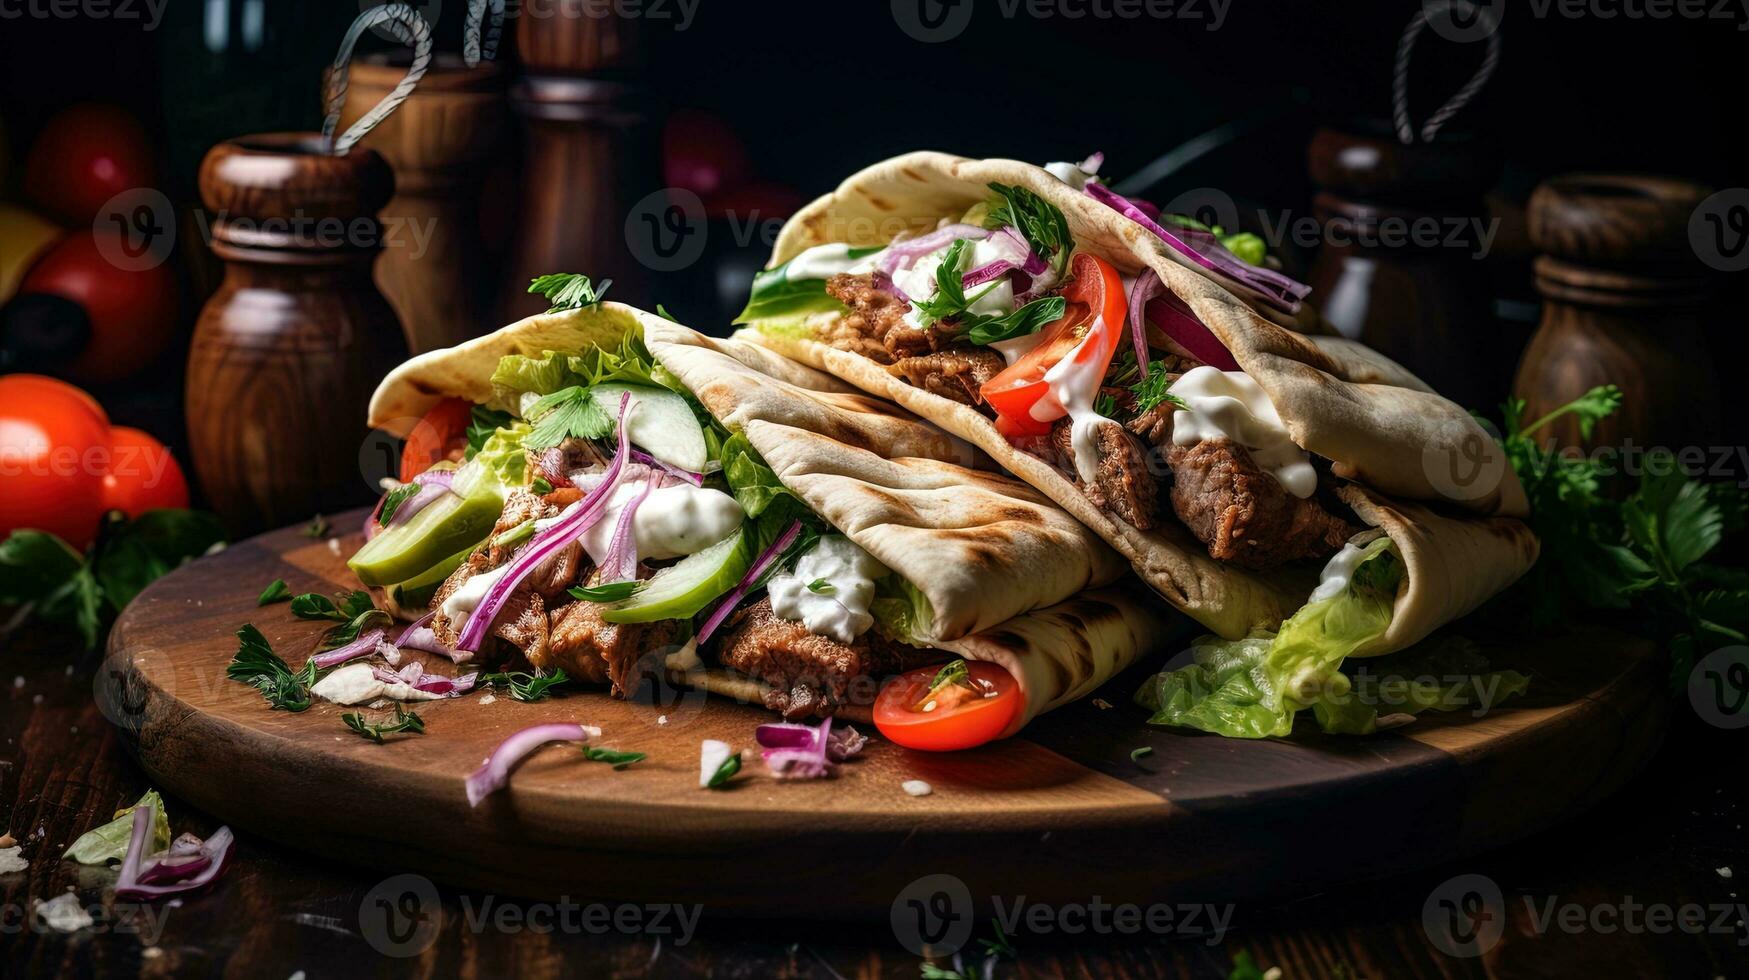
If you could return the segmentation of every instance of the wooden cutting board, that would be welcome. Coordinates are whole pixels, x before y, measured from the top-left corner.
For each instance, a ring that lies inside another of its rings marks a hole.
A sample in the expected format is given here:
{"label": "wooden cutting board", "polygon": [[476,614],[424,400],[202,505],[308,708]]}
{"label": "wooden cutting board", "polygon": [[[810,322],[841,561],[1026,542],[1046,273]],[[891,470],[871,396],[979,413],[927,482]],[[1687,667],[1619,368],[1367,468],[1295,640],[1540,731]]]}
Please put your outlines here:
{"label": "wooden cutting board", "polygon": [[[326,857],[517,895],[705,904],[715,912],[851,918],[887,915],[900,891],[924,874],[951,873],[977,898],[1024,895],[1034,902],[1147,902],[1289,896],[1345,880],[1394,874],[1494,847],[1565,819],[1619,787],[1653,752],[1667,717],[1661,665],[1648,643],[1596,630],[1487,652],[1495,666],[1532,674],[1531,694],[1477,719],[1464,712],[1425,716],[1406,728],[1358,739],[1305,732],[1287,740],[1239,741],[1148,727],[1129,697],[1155,662],[1117,678],[1093,699],[1038,719],[1018,738],[947,756],[909,751],[876,738],[835,780],[781,783],[766,776],[755,752],[729,789],[698,789],[699,741],[712,737],[752,750],[754,730],[770,713],[693,692],[669,691],[637,704],[581,688],[531,705],[477,694],[418,705],[428,733],[374,745],[343,727],[340,707],[321,702],[301,714],[269,710],[256,690],[225,677],[238,626],[253,622],[294,667],[313,649],[325,624],[293,619],[285,603],[257,609],[256,595],[276,577],[298,592],[356,588],[342,558],[362,542],[353,534],[332,545],[287,529],[244,542],[164,577],[127,608],[114,629],[98,699],[157,785],[238,827]],[[622,772],[581,758],[575,747],[550,746],[524,763],[507,789],[470,810],[462,780],[503,737],[530,724],[564,720],[601,726],[603,745],[650,756]],[[927,780],[934,793],[914,798],[900,789],[906,779]],[[359,528],[363,511],[335,518],[337,528]]]}

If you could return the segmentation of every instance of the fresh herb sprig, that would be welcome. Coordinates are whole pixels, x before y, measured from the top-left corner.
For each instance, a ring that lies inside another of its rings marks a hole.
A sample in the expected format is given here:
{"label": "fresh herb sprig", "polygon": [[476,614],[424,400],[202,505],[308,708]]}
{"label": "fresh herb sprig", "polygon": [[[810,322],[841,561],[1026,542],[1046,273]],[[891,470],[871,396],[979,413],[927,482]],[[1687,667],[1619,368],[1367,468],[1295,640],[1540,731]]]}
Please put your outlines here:
{"label": "fresh herb sprig", "polygon": [[355,712],[344,713],[341,718],[347,727],[364,738],[382,745],[386,734],[405,733],[422,735],[425,731],[424,722],[416,712],[404,708],[398,703],[394,707],[395,717],[393,722],[372,724],[365,721],[361,713]]}
{"label": "fresh herb sprig", "polygon": [[319,650],[333,649],[350,642],[368,627],[375,625],[387,625],[393,620],[388,614],[376,608],[367,591],[354,589],[351,593],[339,593],[332,599],[318,593],[304,593],[291,598],[291,612],[298,618],[309,620],[332,620],[340,623],[325,634]]}
{"label": "fresh herb sprig", "polygon": [[584,746],[583,751],[584,756],[587,760],[608,763],[616,770],[622,770],[647,758],[647,754],[638,752],[623,752],[595,746]]}
{"label": "fresh herb sprig", "polygon": [[832,596],[836,594],[837,588],[823,578],[817,578],[806,584],[807,591],[816,595],[827,596]]}
{"label": "fresh herb sprig", "polygon": [[378,520],[379,525],[386,527],[403,504],[419,493],[422,488],[418,483],[408,482],[396,487],[385,494]]}
{"label": "fresh herb sprig", "polygon": [[260,631],[250,623],[237,630],[239,649],[227,667],[227,677],[256,687],[272,709],[301,712],[309,708],[311,701],[308,689],[317,679],[318,669],[313,659],[295,672],[274,651]]}
{"label": "fresh herb sprig", "polygon": [[628,599],[638,591],[644,583],[640,581],[624,581],[588,586],[576,586],[569,589],[569,594],[574,598],[584,601],[596,603],[612,603]]}
{"label": "fresh herb sprig", "polygon": [[552,688],[569,682],[570,678],[562,668],[556,668],[550,673],[538,670],[534,673],[522,672],[489,673],[480,675],[479,682],[493,687],[508,688],[511,698],[523,702],[534,702],[548,696]]}
{"label": "fresh herb sprig", "polygon": [[569,438],[594,439],[605,438],[614,432],[614,417],[600,406],[590,389],[579,386],[570,386],[541,397],[529,407],[526,416],[534,425],[533,431],[523,439],[523,447],[538,450],[557,446]]}
{"label": "fresh herb sprig", "polygon": [[740,752],[734,752],[727,757],[717,768],[707,782],[706,788],[716,789],[726,784],[740,771],[742,766]]}
{"label": "fresh herb sprig", "polygon": [[578,274],[548,274],[533,279],[527,293],[542,295],[552,304],[547,312],[551,313],[582,308],[600,303],[612,281],[604,278],[599,285],[593,284],[589,276]]}
{"label": "fresh herb sprig", "polygon": [[1032,249],[1048,259],[1060,275],[1071,253],[1073,239],[1065,216],[1060,210],[1027,188],[991,183],[989,187],[1001,200],[991,202],[986,227],[1014,226],[1019,230]]}
{"label": "fresh herb sprig", "polygon": [[291,599],[291,591],[283,579],[276,579],[265,588],[258,598],[258,606],[266,606]]}
{"label": "fresh herb sprig", "polygon": [[1137,381],[1131,388],[1135,395],[1138,414],[1146,413],[1163,403],[1169,403],[1180,409],[1188,409],[1188,405],[1178,396],[1168,390],[1176,378],[1168,377],[1165,363],[1161,361],[1152,361],[1146,376]]}

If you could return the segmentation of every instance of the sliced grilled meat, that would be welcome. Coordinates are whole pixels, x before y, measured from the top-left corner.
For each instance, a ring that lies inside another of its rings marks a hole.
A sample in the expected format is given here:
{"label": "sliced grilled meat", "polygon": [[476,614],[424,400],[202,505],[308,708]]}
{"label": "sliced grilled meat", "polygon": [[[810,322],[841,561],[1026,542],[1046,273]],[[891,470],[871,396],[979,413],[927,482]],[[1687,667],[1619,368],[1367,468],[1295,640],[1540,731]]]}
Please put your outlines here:
{"label": "sliced grilled meat", "polygon": [[[1115,422],[1108,422],[1099,425],[1097,440],[1099,460],[1094,480],[1090,483],[1077,480],[1079,486],[1096,506],[1141,530],[1148,530],[1156,526],[1159,507],[1157,482],[1148,469],[1146,453],[1134,437]],[[1064,418],[1053,424],[1049,442],[1055,461],[1072,474],[1076,472],[1071,420]]]}
{"label": "sliced grilled meat", "polygon": [[1207,440],[1190,447],[1168,446],[1166,459],[1175,476],[1170,499],[1179,518],[1207,546],[1211,557],[1247,568],[1266,569],[1297,559],[1328,556],[1359,530],[1327,510],[1316,497],[1301,499],[1289,494],[1273,476],[1258,467],[1247,450],[1225,439]]}
{"label": "sliced grilled meat", "polygon": [[771,688],[765,696],[765,706],[791,720],[812,716],[826,717],[845,704],[871,704],[881,677],[916,666],[944,659],[942,653],[889,641],[871,630],[848,646],[810,631],[801,623],[777,618],[767,596],[733,613],[717,654],[721,664],[765,682]]}
{"label": "sliced grilled meat", "polygon": [[637,690],[647,669],[646,662],[655,661],[670,652],[668,648],[675,635],[676,624],[669,621],[645,624],[613,624],[601,618],[599,604],[577,601],[554,610],[551,616],[551,638],[545,665],[562,667],[574,676],[584,677],[596,683],[611,682],[614,696],[624,698]]}
{"label": "sliced grilled meat", "polygon": [[888,371],[913,385],[969,406],[977,406],[981,400],[979,388],[1004,369],[1005,364],[1001,356],[993,350],[960,344],[935,353],[901,358],[889,367]]}
{"label": "sliced grilled meat", "polygon": [[903,320],[910,306],[895,295],[877,287],[874,274],[837,274],[826,282],[826,292],[850,308],[850,313],[836,322],[825,340],[832,346],[862,354],[884,364],[894,360],[886,342],[887,335],[894,330],[912,330]]}

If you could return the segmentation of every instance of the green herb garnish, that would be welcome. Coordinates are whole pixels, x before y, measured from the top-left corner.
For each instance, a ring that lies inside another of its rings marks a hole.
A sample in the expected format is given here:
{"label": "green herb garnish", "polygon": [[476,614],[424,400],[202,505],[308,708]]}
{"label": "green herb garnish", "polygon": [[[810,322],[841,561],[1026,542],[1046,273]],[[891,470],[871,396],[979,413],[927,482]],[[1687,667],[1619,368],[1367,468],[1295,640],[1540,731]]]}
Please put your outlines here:
{"label": "green herb garnish", "polygon": [[354,712],[344,713],[342,719],[346,726],[364,738],[379,744],[384,744],[384,735],[405,732],[413,734],[424,734],[425,730],[423,720],[413,711],[404,709],[399,703],[394,706],[395,719],[392,723],[370,724],[365,722],[361,713]]}
{"label": "green herb garnish", "polygon": [[940,321],[960,318],[972,304],[997,286],[993,282],[973,297],[967,298],[962,283],[962,275],[959,270],[964,252],[969,243],[964,239],[956,239],[947,249],[935,273],[937,289],[933,296],[913,302],[925,325]]}
{"label": "green herb garnish", "polygon": [[534,476],[530,485],[531,492],[539,496],[544,496],[553,492],[555,487],[546,479],[540,476]]}
{"label": "green herb garnish", "polygon": [[1155,750],[1150,746],[1141,746],[1130,751],[1130,758],[1132,762],[1139,762],[1142,758],[1152,755]]}
{"label": "green herb garnish", "polygon": [[472,460],[496,431],[511,424],[514,418],[509,412],[491,409],[476,405],[471,412],[469,425],[466,431],[467,448],[464,454],[465,459]]}
{"label": "green herb garnish", "polygon": [[422,488],[417,483],[409,482],[396,487],[385,494],[378,520],[379,525],[386,527],[390,522],[394,515],[404,503],[420,492]]}
{"label": "green herb garnish", "polygon": [[806,585],[807,590],[812,593],[817,595],[828,596],[835,595],[837,588],[822,578],[817,578]]}
{"label": "green herb garnish", "polygon": [[735,752],[730,755],[720,764],[707,783],[707,788],[718,788],[725,784],[741,770],[741,760],[739,752]]}
{"label": "green herb garnish", "polygon": [[587,760],[608,763],[616,770],[622,770],[633,764],[640,762],[647,758],[647,754],[638,752],[622,752],[594,746],[584,746],[583,753]]}
{"label": "green herb garnish", "polygon": [[1034,300],[1003,316],[968,314],[961,318],[960,325],[967,340],[973,344],[986,345],[1033,333],[1064,316],[1066,309],[1066,300],[1060,296],[1049,296]]}
{"label": "green herb garnish", "polygon": [[258,606],[264,606],[288,600],[291,595],[289,588],[283,579],[276,579],[258,596]]}
{"label": "green herb garnish", "polygon": [[940,669],[931,682],[928,693],[932,694],[949,685],[955,684],[970,686],[969,668],[967,662],[963,659],[956,659]]}
{"label": "green herb garnish", "polygon": [[539,670],[531,674],[526,672],[489,673],[481,675],[478,682],[495,687],[508,687],[510,695],[515,701],[534,702],[548,696],[550,689],[568,682],[570,678],[562,668],[555,668],[550,674]]}
{"label": "green herb garnish", "polygon": [[533,279],[527,293],[543,295],[552,305],[547,312],[551,313],[582,308],[600,303],[613,280],[605,279],[597,286],[593,285],[589,276],[578,274],[548,274]]}
{"label": "green herb garnish", "polygon": [[316,515],[312,520],[300,533],[306,538],[317,539],[327,537],[331,529],[330,525],[326,518],[321,515]]}
{"label": "green herb garnish", "polygon": [[579,585],[568,590],[571,597],[584,601],[598,603],[612,603],[626,600],[636,593],[643,583],[638,581],[623,581],[585,587]]}
{"label": "green herb garnish", "polygon": [[990,202],[988,218],[984,227],[999,228],[1005,226],[1016,226],[1033,250],[1050,259],[1060,275],[1072,250],[1072,237],[1066,218],[1060,210],[1028,189],[991,182],[988,186],[1001,200]]}
{"label": "green herb garnish", "polygon": [[1165,362],[1156,360],[1150,363],[1147,375],[1130,387],[1135,394],[1138,414],[1142,414],[1150,411],[1162,403],[1169,403],[1180,409],[1188,409],[1188,405],[1178,396],[1168,390],[1176,379],[1168,377]]}
{"label": "green herb garnish", "polygon": [[316,681],[317,667],[313,659],[307,662],[303,668],[295,672],[275,653],[258,629],[251,624],[247,624],[236,632],[240,644],[239,649],[227,667],[227,677],[256,687],[272,709],[302,712],[310,706],[311,700],[307,688]]}
{"label": "green herb garnish", "polygon": [[541,397],[528,408],[527,417],[534,425],[533,431],[523,438],[523,447],[539,450],[557,446],[568,438],[596,439],[605,438],[614,432],[614,418],[598,405],[590,390],[579,386],[571,386]]}
{"label": "green herb garnish", "polygon": [[335,599],[316,593],[299,594],[291,599],[291,610],[298,618],[312,620],[332,620],[341,624],[327,631],[320,646],[322,650],[334,649],[352,641],[368,626],[375,624],[387,625],[393,620],[389,615],[375,607],[367,591],[355,590],[349,593],[337,593]]}

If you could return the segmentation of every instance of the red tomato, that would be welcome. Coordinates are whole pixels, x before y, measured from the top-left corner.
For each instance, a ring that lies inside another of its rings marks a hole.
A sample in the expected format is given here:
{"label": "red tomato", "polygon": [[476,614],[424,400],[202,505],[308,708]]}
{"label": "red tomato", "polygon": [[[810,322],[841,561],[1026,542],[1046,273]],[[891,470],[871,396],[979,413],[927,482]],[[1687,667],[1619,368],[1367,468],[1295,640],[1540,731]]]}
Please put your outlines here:
{"label": "red tomato", "polygon": [[189,505],[188,485],[182,470],[168,448],[149,434],[131,427],[116,426],[111,428],[111,447],[108,472],[102,477],[104,510],[120,510],[135,519],[148,509],[185,508]]}
{"label": "red tomato", "polygon": [[[1071,280],[1062,293],[1068,304],[1064,316],[1041,329],[1042,339],[1034,348],[982,386],[980,393],[999,415],[998,428],[1011,438],[1049,434],[1050,422],[1064,414],[1060,409],[1049,419],[1034,418],[1033,407],[1050,389],[1043,375],[1075,350],[1079,361],[1096,361],[1101,374],[1109,365],[1127,326],[1127,303],[1119,274],[1107,261],[1081,251],[1071,261]],[[1092,334],[1093,342],[1082,344]]]}
{"label": "red tomato", "polygon": [[33,143],[25,160],[23,177],[25,193],[43,209],[75,227],[90,227],[103,205],[117,195],[130,190],[157,186],[151,150],[143,127],[128,112],[110,105],[82,104],[68,108],[52,118]]}
{"label": "red tomato", "polygon": [[943,701],[929,711],[917,710],[928,694],[939,667],[923,668],[895,677],[883,687],[872,710],[877,729],[892,742],[911,748],[932,751],[954,751],[978,746],[1001,736],[1022,708],[1024,697],[1015,679],[998,665],[979,661],[967,661],[969,679],[983,694],[969,692],[961,686],[955,692],[970,695],[951,706]]}
{"label": "red tomato", "polygon": [[682,109],[668,116],[663,135],[663,159],[664,179],[667,186],[689,190],[706,199],[744,184],[751,177],[752,169],[745,145],[729,124],[719,117],[703,111]]}
{"label": "red tomato", "polygon": [[91,337],[84,350],[67,366],[68,373],[81,381],[104,382],[119,380],[144,368],[162,351],[174,328],[177,302],[175,278],[170,268],[162,264],[135,270],[119,269],[103,256],[111,242],[99,243],[99,235],[120,242],[120,232],[85,229],[76,230],[45,253],[28,272],[20,285],[19,295],[39,293],[63,296],[82,307],[90,320]]}
{"label": "red tomato", "polygon": [[93,541],[103,512],[103,476],[108,464],[111,431],[104,411],[87,393],[63,382],[36,375],[19,374],[0,377],[0,539],[18,529],[29,528],[53,533],[81,551]]}
{"label": "red tomato", "polygon": [[405,440],[399,477],[404,484],[442,460],[459,459],[466,446],[466,431],[470,424],[473,404],[463,399],[446,398],[429,411],[414,427]]}

